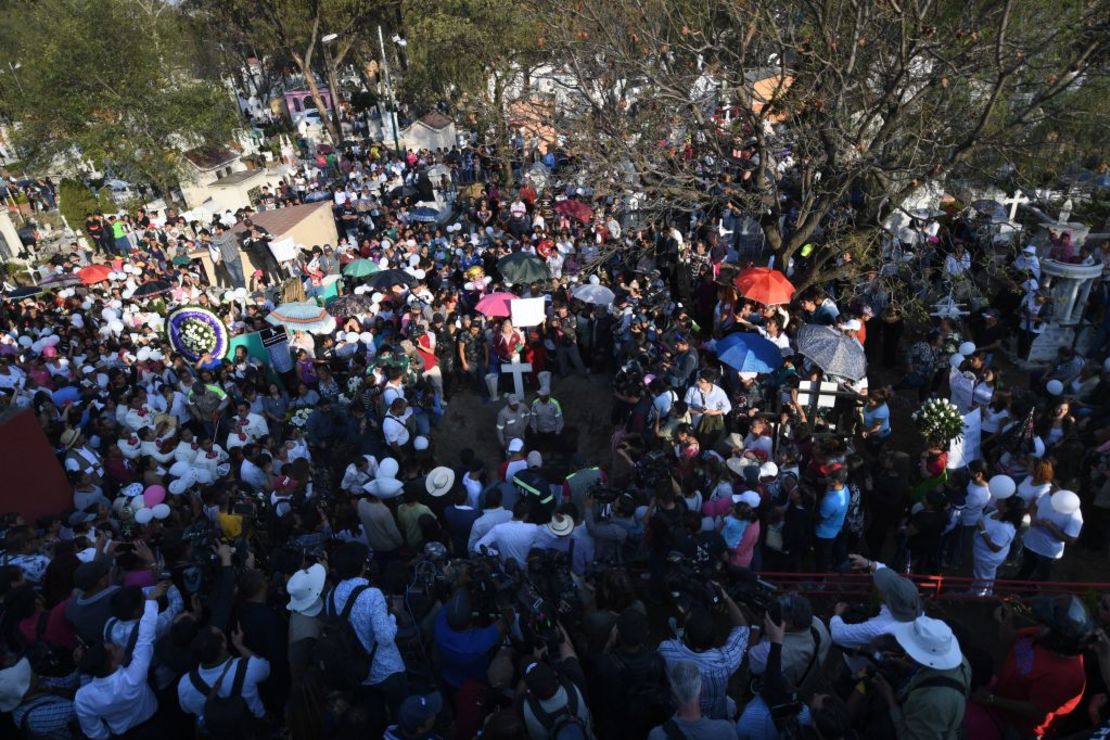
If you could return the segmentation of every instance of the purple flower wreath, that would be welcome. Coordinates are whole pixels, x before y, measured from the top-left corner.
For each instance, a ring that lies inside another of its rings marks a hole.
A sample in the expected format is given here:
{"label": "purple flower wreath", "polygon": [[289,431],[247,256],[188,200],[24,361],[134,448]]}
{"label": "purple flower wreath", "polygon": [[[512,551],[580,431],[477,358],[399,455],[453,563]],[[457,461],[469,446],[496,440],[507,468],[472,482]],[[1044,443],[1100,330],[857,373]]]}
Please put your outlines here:
{"label": "purple flower wreath", "polygon": [[185,306],[172,311],[166,319],[166,335],[173,349],[191,361],[196,361],[206,353],[218,360],[226,355],[229,345],[229,333],[227,328],[219,317],[209,310],[198,306]]}

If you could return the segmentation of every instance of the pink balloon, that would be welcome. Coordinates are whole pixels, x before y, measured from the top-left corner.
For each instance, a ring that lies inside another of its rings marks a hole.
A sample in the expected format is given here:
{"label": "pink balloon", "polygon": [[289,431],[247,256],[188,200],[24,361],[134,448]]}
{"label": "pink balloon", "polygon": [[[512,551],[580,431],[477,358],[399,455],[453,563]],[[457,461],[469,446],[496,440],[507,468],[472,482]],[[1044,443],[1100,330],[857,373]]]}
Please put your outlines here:
{"label": "pink balloon", "polygon": [[143,502],[146,507],[153,507],[163,502],[166,497],[166,491],[164,487],[160,485],[151,485],[144,490],[143,495]]}

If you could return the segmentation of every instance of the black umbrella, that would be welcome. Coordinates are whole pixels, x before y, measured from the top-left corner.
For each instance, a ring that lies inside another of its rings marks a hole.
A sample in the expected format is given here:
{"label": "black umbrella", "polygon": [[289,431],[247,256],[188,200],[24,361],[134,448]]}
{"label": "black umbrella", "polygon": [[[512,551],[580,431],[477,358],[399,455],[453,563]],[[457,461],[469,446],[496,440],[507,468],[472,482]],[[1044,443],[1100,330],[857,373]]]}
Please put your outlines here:
{"label": "black umbrella", "polygon": [[38,295],[44,292],[43,288],[38,286],[25,286],[23,287],[19,287],[7,292],[6,296],[14,300],[20,300]]}
{"label": "black umbrella", "polygon": [[396,285],[401,285],[407,287],[413,287],[416,283],[416,279],[410,274],[402,270],[396,269],[390,269],[381,271],[370,276],[365,280],[366,284],[375,289],[381,291],[387,290]]}
{"label": "black umbrella", "polygon": [[499,260],[497,264],[498,272],[506,279],[513,283],[524,284],[550,279],[551,275],[549,268],[543,260],[523,252],[517,252]]}
{"label": "black umbrella", "polygon": [[418,191],[414,188],[409,186],[400,186],[390,191],[389,197],[393,199],[402,199],[406,197],[411,197],[416,195]]}
{"label": "black umbrella", "polygon": [[374,304],[370,296],[365,294],[348,294],[337,298],[327,304],[326,308],[329,314],[336,317],[342,317],[349,316],[365,312],[370,310]]}
{"label": "black umbrella", "polygon": [[170,291],[173,286],[168,282],[161,279],[154,279],[143,284],[137,287],[133,294],[133,298],[146,298]]}

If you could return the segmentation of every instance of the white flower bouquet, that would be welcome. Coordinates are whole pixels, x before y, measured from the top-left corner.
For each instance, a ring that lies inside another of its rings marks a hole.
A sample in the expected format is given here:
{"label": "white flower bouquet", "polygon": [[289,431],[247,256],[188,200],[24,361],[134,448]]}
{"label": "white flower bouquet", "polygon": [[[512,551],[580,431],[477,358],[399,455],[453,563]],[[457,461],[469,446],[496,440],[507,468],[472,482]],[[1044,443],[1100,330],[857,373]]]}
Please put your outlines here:
{"label": "white flower bouquet", "polygon": [[353,395],[358,393],[362,387],[362,378],[356,375],[349,378],[347,382],[347,392]]}
{"label": "white flower bouquet", "polygon": [[927,441],[947,444],[962,437],[964,430],[964,422],[963,417],[958,407],[948,399],[938,398],[930,398],[916,411],[912,414],[912,418],[918,430]]}
{"label": "white flower bouquet", "polygon": [[294,426],[302,429],[306,426],[308,419],[312,412],[311,409],[303,408],[305,409],[300,409],[293,413],[290,419],[290,423]]}

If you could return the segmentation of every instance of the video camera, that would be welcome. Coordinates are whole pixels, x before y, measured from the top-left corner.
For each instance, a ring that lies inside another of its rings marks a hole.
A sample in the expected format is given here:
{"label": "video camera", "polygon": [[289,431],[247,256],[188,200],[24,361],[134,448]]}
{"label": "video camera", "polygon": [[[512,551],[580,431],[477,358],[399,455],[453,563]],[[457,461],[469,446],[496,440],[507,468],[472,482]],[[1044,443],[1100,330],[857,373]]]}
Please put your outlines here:
{"label": "video camera", "polygon": [[696,603],[712,609],[722,602],[722,595],[714,584],[715,580],[733,601],[757,613],[763,613],[777,606],[777,586],[760,578],[748,569],[730,566],[717,570],[700,569],[696,564],[676,553],[672,553],[668,560],[665,581],[666,586],[677,606],[685,612]]}

